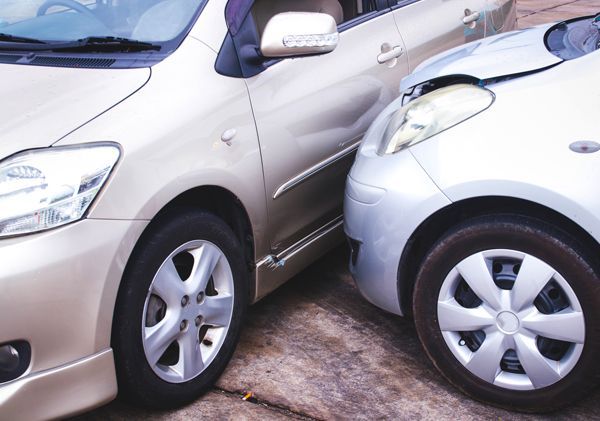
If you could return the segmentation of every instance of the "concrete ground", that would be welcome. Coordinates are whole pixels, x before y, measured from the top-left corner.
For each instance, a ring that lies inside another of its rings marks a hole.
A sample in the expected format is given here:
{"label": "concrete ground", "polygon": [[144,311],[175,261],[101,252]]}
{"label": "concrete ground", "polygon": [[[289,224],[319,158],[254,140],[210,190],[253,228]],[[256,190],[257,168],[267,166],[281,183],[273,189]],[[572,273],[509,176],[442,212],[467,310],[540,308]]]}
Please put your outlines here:
{"label": "concrete ground", "polygon": [[[259,420],[298,419],[472,419],[591,419],[600,417],[600,390],[595,390],[584,400],[561,412],[546,416],[527,416],[502,410],[476,402],[464,396],[445,381],[428,361],[420,345],[412,322],[380,311],[361,298],[346,268],[348,256],[345,248],[339,248],[313,265],[272,295],[250,309],[239,346],[228,368],[213,390],[189,406],[175,411],[153,412],[130,407],[117,401],[79,418],[93,420],[184,420],[205,417],[212,419]],[[522,0],[519,5],[519,23],[521,27],[600,11],[600,0]],[[250,391],[255,395],[251,401],[243,401],[241,396]]]}
{"label": "concrete ground", "polygon": [[517,0],[518,6],[518,19],[519,27],[522,28],[553,21],[567,19],[579,16],[589,15],[593,15],[600,12],[600,0]]}

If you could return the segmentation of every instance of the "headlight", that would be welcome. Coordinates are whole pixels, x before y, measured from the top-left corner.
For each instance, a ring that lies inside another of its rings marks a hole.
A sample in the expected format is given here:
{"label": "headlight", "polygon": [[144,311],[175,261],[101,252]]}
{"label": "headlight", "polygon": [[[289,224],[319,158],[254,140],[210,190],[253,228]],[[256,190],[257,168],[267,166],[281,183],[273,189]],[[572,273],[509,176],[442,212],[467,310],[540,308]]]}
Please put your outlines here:
{"label": "headlight", "polygon": [[391,115],[379,149],[379,155],[392,154],[417,143],[427,139],[468,119],[490,107],[494,100],[494,94],[489,90],[472,85],[464,84],[458,84],[439,89],[423,96],[407,104]]}
{"label": "headlight", "polygon": [[21,153],[11,157],[0,163],[0,237],[30,233],[60,226],[77,220],[83,217],[86,211],[107,179],[120,154],[119,148],[112,144],[91,144],[75,147],[54,147]]}

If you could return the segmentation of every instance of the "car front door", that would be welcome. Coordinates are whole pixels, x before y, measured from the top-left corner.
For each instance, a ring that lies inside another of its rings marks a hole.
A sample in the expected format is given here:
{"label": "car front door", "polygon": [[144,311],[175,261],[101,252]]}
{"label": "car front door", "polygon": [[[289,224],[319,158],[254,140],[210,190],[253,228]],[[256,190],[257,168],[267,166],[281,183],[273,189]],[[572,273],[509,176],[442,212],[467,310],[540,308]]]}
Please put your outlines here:
{"label": "car front door", "polygon": [[[320,230],[341,225],[342,205],[345,180],[356,150],[367,128],[384,107],[397,97],[400,79],[407,74],[408,66],[403,43],[386,2],[362,1],[340,2],[341,10],[334,0],[325,0],[326,5],[313,11],[337,10],[334,17],[338,20],[339,42],[335,51],[325,55],[282,60],[256,75],[246,79],[257,125],[263,162],[272,252],[278,254],[294,245],[307,241]],[[257,1],[253,10],[259,21],[266,21],[264,3],[260,12],[256,12]],[[280,3],[272,7],[272,13],[287,11]]]}
{"label": "car front door", "polygon": [[485,36],[487,0],[390,0],[394,18],[408,50],[409,65],[411,71],[426,59],[436,54],[465,43]]}

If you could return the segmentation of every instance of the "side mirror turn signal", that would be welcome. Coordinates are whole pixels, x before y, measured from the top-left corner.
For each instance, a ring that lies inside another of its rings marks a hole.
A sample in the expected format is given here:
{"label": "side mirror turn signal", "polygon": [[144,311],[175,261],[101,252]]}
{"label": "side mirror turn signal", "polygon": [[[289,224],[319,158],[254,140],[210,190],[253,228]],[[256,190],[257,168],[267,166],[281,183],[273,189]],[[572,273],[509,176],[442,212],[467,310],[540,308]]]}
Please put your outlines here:
{"label": "side mirror turn signal", "polygon": [[302,12],[285,12],[273,16],[267,23],[262,36],[260,49],[263,56],[270,58],[279,58],[310,55],[324,54],[332,51],[336,48],[339,37],[336,23],[333,17],[327,14]]}

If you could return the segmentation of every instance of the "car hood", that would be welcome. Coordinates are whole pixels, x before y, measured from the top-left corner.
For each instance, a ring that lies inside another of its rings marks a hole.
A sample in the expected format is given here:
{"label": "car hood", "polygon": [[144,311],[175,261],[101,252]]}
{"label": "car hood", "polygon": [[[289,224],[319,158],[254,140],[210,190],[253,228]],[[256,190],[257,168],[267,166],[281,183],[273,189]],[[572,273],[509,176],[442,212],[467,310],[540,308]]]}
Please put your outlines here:
{"label": "car hood", "polygon": [[[49,146],[76,129],[121,101],[143,86],[150,78],[150,68],[126,69],[84,69],[2,64],[0,68],[0,146],[0,159],[22,150]],[[113,139],[88,139],[93,142]]]}
{"label": "car hood", "polygon": [[471,76],[481,80],[529,72],[545,68],[564,61],[547,50],[544,40],[545,34],[556,23],[553,23],[498,35],[466,44],[435,56],[420,64],[414,71],[401,82],[401,91],[433,79],[446,76],[461,75]]}

